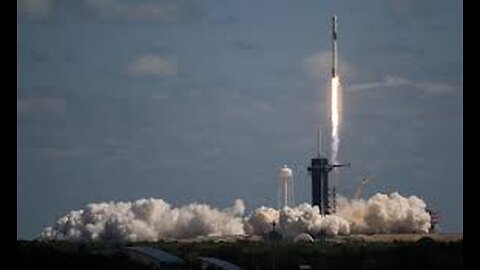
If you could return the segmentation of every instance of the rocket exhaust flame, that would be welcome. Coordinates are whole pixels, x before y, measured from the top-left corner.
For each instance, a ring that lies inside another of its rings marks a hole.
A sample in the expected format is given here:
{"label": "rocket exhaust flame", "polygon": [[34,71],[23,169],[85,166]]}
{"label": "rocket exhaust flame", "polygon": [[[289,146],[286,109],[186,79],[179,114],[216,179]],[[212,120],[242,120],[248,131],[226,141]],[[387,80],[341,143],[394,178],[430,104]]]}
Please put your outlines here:
{"label": "rocket exhaust flame", "polygon": [[331,133],[332,144],[331,147],[331,160],[334,164],[338,163],[338,152],[340,140],[339,135],[340,114],[339,97],[339,78],[334,76],[331,80],[331,128],[332,126]]}

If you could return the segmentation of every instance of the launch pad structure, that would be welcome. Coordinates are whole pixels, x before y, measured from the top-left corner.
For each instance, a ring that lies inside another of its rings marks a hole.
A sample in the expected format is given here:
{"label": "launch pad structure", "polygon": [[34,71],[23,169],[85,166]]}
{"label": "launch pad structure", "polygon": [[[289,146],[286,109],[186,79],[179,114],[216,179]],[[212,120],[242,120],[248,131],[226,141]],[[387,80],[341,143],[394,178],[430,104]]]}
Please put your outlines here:
{"label": "launch pad structure", "polygon": [[[309,173],[310,171],[312,182],[312,206],[319,206],[320,214],[325,215],[333,213],[335,210],[330,207],[330,198],[328,174],[334,169],[338,167],[349,167],[351,164],[330,164],[328,158],[322,157],[321,158],[320,154],[316,157],[311,159],[311,164],[308,168]],[[333,197],[335,200],[335,189],[333,189]]]}

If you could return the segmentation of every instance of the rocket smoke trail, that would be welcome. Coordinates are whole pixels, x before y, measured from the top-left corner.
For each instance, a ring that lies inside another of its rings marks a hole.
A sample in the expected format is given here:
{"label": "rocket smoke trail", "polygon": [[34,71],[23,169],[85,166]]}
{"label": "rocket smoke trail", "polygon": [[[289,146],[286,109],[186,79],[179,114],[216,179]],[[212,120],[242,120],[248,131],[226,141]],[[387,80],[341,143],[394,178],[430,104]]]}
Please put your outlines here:
{"label": "rocket smoke trail", "polygon": [[331,159],[333,164],[338,163],[338,152],[340,140],[339,135],[339,123],[340,119],[339,112],[339,78],[334,76],[331,80],[331,123],[332,127],[331,134],[332,138],[331,153]]}
{"label": "rocket smoke trail", "polygon": [[340,119],[339,112],[339,80],[337,68],[337,17],[335,14],[332,18],[332,66],[331,89],[331,137],[332,141],[331,148],[331,160],[334,164],[338,162],[338,152],[340,140],[339,135],[339,123]]}

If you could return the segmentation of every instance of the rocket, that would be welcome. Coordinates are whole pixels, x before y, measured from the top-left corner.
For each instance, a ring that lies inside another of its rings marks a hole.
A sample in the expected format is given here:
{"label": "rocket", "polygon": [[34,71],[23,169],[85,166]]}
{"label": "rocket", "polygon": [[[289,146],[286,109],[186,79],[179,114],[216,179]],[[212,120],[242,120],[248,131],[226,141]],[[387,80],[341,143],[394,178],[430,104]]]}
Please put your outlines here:
{"label": "rocket", "polygon": [[333,15],[332,20],[332,78],[336,77],[337,75],[337,16],[335,15]]}

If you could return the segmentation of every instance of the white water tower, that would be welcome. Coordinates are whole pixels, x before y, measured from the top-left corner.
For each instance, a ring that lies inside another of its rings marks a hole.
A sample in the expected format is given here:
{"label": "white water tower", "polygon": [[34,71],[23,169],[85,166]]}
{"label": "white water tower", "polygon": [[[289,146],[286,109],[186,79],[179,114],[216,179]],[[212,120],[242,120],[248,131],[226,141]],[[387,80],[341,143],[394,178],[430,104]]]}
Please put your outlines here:
{"label": "white water tower", "polygon": [[294,195],[293,182],[293,173],[291,169],[286,165],[284,165],[280,168],[279,172],[278,193],[278,202],[279,208],[282,208],[286,206],[293,206],[294,202],[294,198],[293,193]]}

